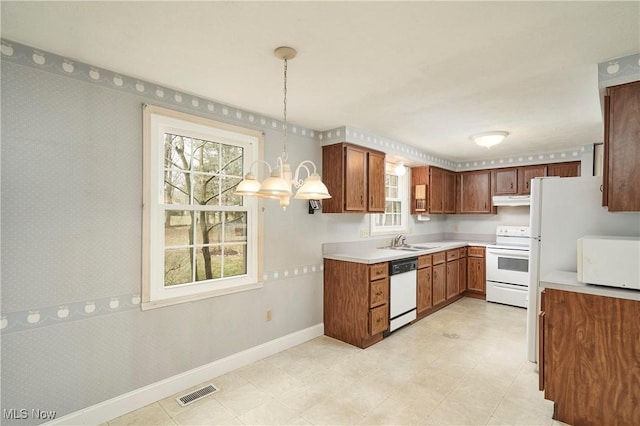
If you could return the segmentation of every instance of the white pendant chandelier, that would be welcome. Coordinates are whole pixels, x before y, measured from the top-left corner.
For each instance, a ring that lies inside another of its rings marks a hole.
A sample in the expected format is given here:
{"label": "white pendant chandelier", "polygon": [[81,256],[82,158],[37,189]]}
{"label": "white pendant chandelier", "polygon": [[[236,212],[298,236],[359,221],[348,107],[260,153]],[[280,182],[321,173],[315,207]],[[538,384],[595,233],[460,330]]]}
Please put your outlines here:
{"label": "white pendant chandelier", "polygon": [[[327,188],[323,183],[317,171],[316,165],[311,160],[304,160],[297,167],[293,176],[288,162],[287,145],[287,134],[288,130],[287,115],[287,66],[288,60],[293,59],[297,54],[296,50],[290,47],[277,47],[274,52],[275,56],[284,61],[284,76],[283,129],[284,133],[283,146],[283,152],[277,159],[276,169],[272,169],[267,162],[260,160],[254,161],[249,168],[249,171],[237,187],[235,193],[244,196],[256,196],[269,199],[278,199],[285,212],[290,202],[292,191],[292,184],[297,190],[295,199],[317,200],[331,198]],[[260,183],[251,171],[254,164],[264,163],[269,169],[269,177]],[[307,172],[307,178],[303,181],[299,175],[303,168]],[[311,171],[308,166],[313,167]]]}

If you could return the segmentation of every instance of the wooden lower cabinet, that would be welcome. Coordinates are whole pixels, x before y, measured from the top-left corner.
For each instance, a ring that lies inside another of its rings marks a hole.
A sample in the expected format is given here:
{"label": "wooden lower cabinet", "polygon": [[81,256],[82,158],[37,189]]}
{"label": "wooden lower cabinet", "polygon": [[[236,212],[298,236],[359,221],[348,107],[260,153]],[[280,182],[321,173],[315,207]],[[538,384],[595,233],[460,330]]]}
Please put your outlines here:
{"label": "wooden lower cabinet", "polygon": [[445,252],[440,252],[432,255],[433,256],[432,277],[432,303],[434,307],[439,305],[445,302],[447,293],[446,290],[446,257]]}
{"label": "wooden lower cabinet", "polygon": [[446,298],[451,299],[459,294],[459,249],[451,250],[446,252],[447,256],[446,277]]}
{"label": "wooden lower cabinet", "polygon": [[432,266],[428,266],[417,270],[417,315],[424,312],[432,307]]}
{"label": "wooden lower cabinet", "polygon": [[540,317],[540,383],[546,399],[555,401],[554,419],[576,426],[587,425],[640,425],[640,319],[640,301],[557,290],[546,288],[542,294],[542,310]]}
{"label": "wooden lower cabinet", "polygon": [[467,248],[465,247],[460,249],[459,270],[458,294],[463,294],[467,289],[467,276],[468,272],[467,261]]}
{"label": "wooden lower cabinet", "polygon": [[366,264],[324,259],[324,321],[325,335],[351,344],[361,348],[365,348],[381,340],[384,332],[389,328],[389,279],[387,262],[370,265]]}
{"label": "wooden lower cabinet", "polygon": [[467,282],[467,294],[481,296],[486,295],[486,275],[485,252],[485,248],[472,246],[473,247],[468,247],[467,256],[468,269]]}

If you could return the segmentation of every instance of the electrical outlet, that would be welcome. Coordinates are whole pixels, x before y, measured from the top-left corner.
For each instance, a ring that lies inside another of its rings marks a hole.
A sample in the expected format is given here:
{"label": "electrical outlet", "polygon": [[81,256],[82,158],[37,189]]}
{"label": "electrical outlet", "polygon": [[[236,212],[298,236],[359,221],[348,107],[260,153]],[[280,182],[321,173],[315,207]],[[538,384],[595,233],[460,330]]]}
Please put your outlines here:
{"label": "electrical outlet", "polygon": [[367,229],[361,229],[360,232],[360,238],[365,238],[369,237],[369,230]]}
{"label": "electrical outlet", "polygon": [[271,308],[267,308],[265,314],[265,321],[267,321],[267,322],[272,320],[272,312]]}
{"label": "electrical outlet", "polygon": [[456,232],[456,233],[460,232],[460,225],[458,224],[456,224],[454,228],[454,232]]}

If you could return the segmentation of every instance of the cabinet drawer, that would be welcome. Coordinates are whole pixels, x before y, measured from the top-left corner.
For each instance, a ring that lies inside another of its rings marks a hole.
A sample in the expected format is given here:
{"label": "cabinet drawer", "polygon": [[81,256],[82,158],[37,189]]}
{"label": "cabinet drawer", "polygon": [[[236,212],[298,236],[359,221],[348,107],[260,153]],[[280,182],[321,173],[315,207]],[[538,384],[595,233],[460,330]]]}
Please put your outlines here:
{"label": "cabinet drawer", "polygon": [[385,278],[380,280],[372,281],[370,285],[370,307],[375,307],[387,303],[389,298],[389,278]]}
{"label": "cabinet drawer", "polygon": [[432,260],[434,265],[442,263],[444,263],[446,259],[446,253],[444,252],[437,252],[439,253],[434,253],[432,256]]}
{"label": "cabinet drawer", "polygon": [[460,258],[468,257],[467,256],[467,247],[462,247],[464,248],[459,249]]}
{"label": "cabinet drawer", "polygon": [[369,327],[370,335],[372,335],[383,332],[389,328],[389,318],[388,303],[379,307],[371,309],[369,313]]}
{"label": "cabinet drawer", "polygon": [[483,247],[468,247],[468,256],[471,257],[485,257],[485,248]]}
{"label": "cabinet drawer", "polygon": [[455,250],[451,250],[446,252],[446,255],[447,261],[450,261],[458,259],[460,257],[459,250],[457,249]]}
{"label": "cabinet drawer", "polygon": [[369,277],[371,281],[383,278],[388,276],[388,263],[384,262],[386,263],[382,263],[371,265],[369,267]]}
{"label": "cabinet drawer", "polygon": [[432,255],[424,255],[418,257],[418,269],[424,268],[432,265]]}

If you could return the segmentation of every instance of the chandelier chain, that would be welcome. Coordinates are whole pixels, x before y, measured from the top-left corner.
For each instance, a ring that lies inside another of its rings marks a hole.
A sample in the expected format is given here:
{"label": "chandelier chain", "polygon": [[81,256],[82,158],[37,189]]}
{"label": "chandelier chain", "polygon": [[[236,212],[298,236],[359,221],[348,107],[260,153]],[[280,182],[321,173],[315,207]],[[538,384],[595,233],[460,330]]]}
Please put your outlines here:
{"label": "chandelier chain", "polygon": [[284,135],[284,141],[283,160],[285,161],[288,159],[287,148],[288,124],[287,119],[287,68],[288,62],[286,58],[284,58],[284,86],[283,91],[284,95],[283,106],[283,113],[284,121],[283,125]]}

